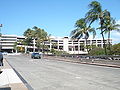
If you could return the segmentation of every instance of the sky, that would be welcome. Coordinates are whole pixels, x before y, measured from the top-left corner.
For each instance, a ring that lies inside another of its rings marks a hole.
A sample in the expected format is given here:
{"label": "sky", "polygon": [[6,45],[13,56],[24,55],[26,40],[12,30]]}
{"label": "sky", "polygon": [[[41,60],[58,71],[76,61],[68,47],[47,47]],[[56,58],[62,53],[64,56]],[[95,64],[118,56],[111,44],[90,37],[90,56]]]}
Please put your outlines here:
{"label": "sky", "polygon": [[[22,36],[26,29],[31,28],[34,26],[36,26],[44,30],[53,36],[62,37],[66,36],[70,36],[70,32],[75,29],[74,25],[77,20],[81,18],[84,18],[85,15],[88,10],[88,5],[92,0],[0,0],[0,24],[3,24],[3,26],[1,29],[0,27],[2,35],[3,34],[18,35]],[[120,25],[120,0],[95,0],[100,2],[102,6],[103,10],[106,9],[111,12],[111,16],[116,19],[116,20]],[[112,34],[113,43],[120,43],[120,33],[114,31]],[[96,36],[96,38],[101,38],[99,31]],[[97,22],[92,26],[96,27],[98,22]]]}

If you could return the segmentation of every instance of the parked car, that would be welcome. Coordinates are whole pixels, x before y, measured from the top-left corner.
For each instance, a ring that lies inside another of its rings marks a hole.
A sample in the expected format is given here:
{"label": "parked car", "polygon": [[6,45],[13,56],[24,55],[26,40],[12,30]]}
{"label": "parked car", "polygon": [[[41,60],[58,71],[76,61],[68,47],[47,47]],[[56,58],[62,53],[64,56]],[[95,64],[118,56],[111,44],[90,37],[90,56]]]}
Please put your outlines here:
{"label": "parked car", "polygon": [[41,54],[37,53],[32,53],[31,56],[31,58],[36,59],[41,59]]}

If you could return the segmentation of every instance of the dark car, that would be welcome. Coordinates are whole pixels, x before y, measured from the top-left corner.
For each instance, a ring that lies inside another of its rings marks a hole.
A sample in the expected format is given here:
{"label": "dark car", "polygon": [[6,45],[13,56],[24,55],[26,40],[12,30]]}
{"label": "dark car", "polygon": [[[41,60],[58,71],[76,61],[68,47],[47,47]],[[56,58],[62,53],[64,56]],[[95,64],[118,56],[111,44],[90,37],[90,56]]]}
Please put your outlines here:
{"label": "dark car", "polygon": [[32,53],[31,56],[31,58],[36,59],[41,59],[41,54],[37,53]]}
{"label": "dark car", "polygon": [[0,51],[0,66],[3,66],[3,55]]}

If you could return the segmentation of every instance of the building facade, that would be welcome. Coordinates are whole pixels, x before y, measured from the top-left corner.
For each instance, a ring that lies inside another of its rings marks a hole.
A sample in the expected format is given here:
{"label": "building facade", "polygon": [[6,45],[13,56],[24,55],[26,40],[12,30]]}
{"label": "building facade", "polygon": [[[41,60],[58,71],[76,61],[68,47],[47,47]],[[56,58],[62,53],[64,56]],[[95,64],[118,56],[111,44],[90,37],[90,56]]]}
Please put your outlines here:
{"label": "building facade", "polygon": [[19,40],[21,40],[26,39],[22,36],[12,35],[2,35],[0,39],[0,43],[2,47],[1,46],[1,50],[2,52],[6,52],[10,53],[15,52],[15,43]]}
{"label": "building facade", "polygon": [[[68,37],[59,38],[55,37],[51,37],[51,43],[49,42],[46,43],[47,46],[48,44],[51,50],[53,47],[57,50],[60,51],[65,51],[70,54],[87,54],[88,53],[86,47],[86,43],[85,39],[80,39],[78,40],[72,39]],[[99,39],[88,39],[87,42],[87,46],[95,46],[103,48],[104,42],[103,44],[103,40]],[[108,44],[108,40],[105,40],[105,43]],[[111,45],[112,44],[112,40],[110,40]],[[54,46],[55,43],[55,48]]]}
{"label": "building facade", "polygon": [[[45,45],[49,48],[50,51],[52,48],[59,51],[65,51],[70,54],[86,54],[88,53],[86,49],[86,43],[85,39],[74,40],[68,37],[52,37],[54,36],[50,37],[50,41],[45,41]],[[21,40],[24,40],[25,38],[24,36],[10,35],[2,35],[1,38],[0,42],[2,46],[2,51],[5,52],[10,52],[8,53],[16,52],[15,47],[15,43]],[[93,45],[91,46],[95,46],[103,48],[103,40],[99,39],[88,39],[87,41],[87,45],[89,46]],[[31,52],[35,50],[36,49],[37,51],[36,43],[34,39],[33,42],[31,45],[32,46],[26,46],[22,44],[17,44],[17,47],[23,47],[26,53],[27,50]],[[108,40],[105,40],[105,43],[108,44]],[[110,41],[112,45],[112,40],[110,40]]]}

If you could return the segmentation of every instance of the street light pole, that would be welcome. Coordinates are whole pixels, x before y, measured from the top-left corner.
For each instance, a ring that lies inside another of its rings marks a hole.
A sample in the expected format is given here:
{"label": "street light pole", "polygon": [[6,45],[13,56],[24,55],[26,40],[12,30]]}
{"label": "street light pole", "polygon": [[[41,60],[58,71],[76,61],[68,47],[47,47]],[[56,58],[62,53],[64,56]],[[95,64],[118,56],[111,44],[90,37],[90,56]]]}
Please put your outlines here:
{"label": "street light pole", "polygon": [[[2,37],[1,31],[1,27],[4,25],[0,24],[0,41],[1,41],[1,35]],[[1,42],[0,43],[0,53],[2,49],[2,46]]]}

